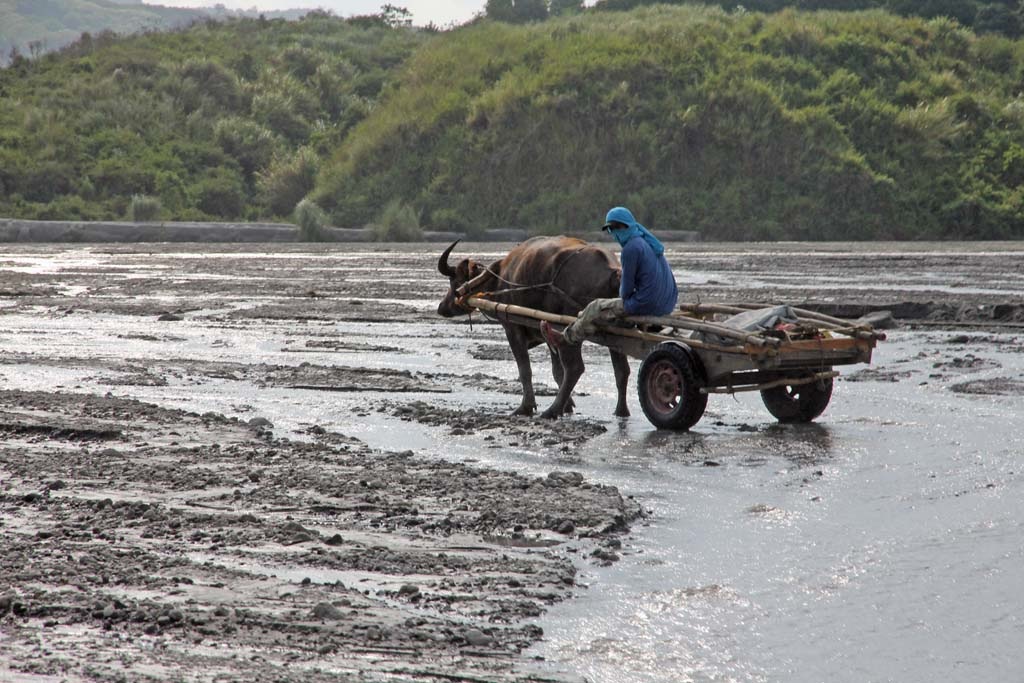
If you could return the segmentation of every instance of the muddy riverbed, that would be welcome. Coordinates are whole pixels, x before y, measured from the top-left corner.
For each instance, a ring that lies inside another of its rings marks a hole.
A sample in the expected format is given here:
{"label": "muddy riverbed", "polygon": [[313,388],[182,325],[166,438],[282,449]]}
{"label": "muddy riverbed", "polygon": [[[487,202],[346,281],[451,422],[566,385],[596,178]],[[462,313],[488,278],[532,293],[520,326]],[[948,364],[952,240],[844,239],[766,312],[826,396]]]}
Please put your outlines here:
{"label": "muddy riverbed", "polygon": [[[864,679],[928,680],[952,661],[975,679],[1010,674],[1007,643],[1022,632],[1018,621],[999,610],[1018,598],[1010,566],[1020,558],[1021,435],[1012,419],[1023,408],[1021,255],[1017,245],[683,245],[668,250],[687,301],[774,300],[853,317],[879,310],[893,311],[896,327],[871,366],[847,368],[825,417],[806,428],[779,427],[751,397],[716,397],[693,434],[653,431],[631,395],[632,418],[613,419],[614,389],[606,353],[589,346],[575,416],[555,422],[507,416],[518,403],[518,382],[500,328],[485,321],[443,321],[433,312],[446,284],[434,269],[436,246],[17,245],[0,256],[0,678],[13,681],[216,680],[504,681],[824,680],[860,667]],[[540,404],[554,395],[544,352],[533,357]],[[972,597],[970,609],[936,595],[954,585]],[[886,594],[913,617],[905,623],[878,606]],[[461,247],[484,261],[499,257],[503,246]],[[827,619],[843,619],[840,641],[824,634]],[[883,521],[907,527],[904,535],[876,526]],[[992,561],[963,569],[978,552]],[[974,630],[953,638],[956,622]]]}

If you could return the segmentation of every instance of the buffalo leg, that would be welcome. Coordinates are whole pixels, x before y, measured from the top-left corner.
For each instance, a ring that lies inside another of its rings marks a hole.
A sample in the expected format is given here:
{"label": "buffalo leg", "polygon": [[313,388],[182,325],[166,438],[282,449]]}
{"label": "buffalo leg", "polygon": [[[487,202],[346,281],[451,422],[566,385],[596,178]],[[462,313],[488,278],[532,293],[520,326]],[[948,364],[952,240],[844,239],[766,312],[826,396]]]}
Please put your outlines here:
{"label": "buffalo leg", "polygon": [[615,376],[617,395],[617,401],[614,415],[621,417],[628,417],[630,414],[627,404],[626,396],[628,381],[630,374],[630,368],[626,355],[620,352],[611,350],[610,354]]}
{"label": "buffalo leg", "polygon": [[[561,387],[563,381],[564,373],[560,356],[554,351],[550,351],[550,355],[552,368],[552,374],[557,387]],[[565,405],[564,414],[570,414],[574,412],[575,405],[571,395]]]}
{"label": "buffalo leg", "polygon": [[584,365],[582,357],[582,345],[562,345],[559,352],[563,373],[563,377],[559,387],[558,393],[552,405],[542,413],[541,418],[556,418],[566,413],[566,408],[571,400],[571,395],[574,388],[584,371]]}
{"label": "buffalo leg", "polygon": [[523,391],[523,397],[520,406],[514,411],[512,415],[533,415],[536,408],[536,401],[532,381],[532,372],[525,327],[509,324],[504,326],[507,339],[518,368],[519,376]]}

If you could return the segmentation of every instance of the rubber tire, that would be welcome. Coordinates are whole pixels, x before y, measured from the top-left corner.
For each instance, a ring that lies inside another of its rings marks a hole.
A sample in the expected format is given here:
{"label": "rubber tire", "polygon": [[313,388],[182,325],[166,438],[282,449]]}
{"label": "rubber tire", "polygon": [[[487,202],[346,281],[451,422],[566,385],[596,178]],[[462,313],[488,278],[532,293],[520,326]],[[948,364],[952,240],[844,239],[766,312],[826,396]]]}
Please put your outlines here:
{"label": "rubber tire", "polygon": [[[637,385],[640,404],[648,420],[657,428],[684,431],[695,425],[704,414],[709,396],[699,390],[704,383],[704,372],[700,361],[687,349],[675,343],[667,342],[659,345],[645,358],[640,368]],[[671,385],[678,383],[673,392]],[[673,398],[669,398],[673,393],[677,393]]]}
{"label": "rubber tire", "polygon": [[815,382],[792,386],[780,386],[760,391],[762,400],[769,412],[782,423],[806,423],[812,421],[823,413],[830,401],[833,389],[833,379],[829,378]]}

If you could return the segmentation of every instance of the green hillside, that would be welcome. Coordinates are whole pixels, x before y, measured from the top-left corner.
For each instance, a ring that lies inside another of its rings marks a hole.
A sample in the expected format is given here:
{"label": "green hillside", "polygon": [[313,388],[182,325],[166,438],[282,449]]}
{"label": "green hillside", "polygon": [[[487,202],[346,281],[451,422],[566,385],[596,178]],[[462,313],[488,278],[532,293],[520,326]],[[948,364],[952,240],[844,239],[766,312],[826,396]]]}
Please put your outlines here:
{"label": "green hillside", "polygon": [[625,12],[591,11],[523,26],[484,20],[444,33],[409,29],[401,12],[344,20],[318,12],[299,22],[250,19],[203,23],[182,30],[120,38],[104,32],[49,55],[18,61],[0,72],[0,217],[109,219],[144,215],[167,219],[264,219],[290,217],[298,201],[307,196],[326,210],[335,225],[358,226],[372,222],[473,232],[496,227],[524,227],[537,234],[592,228],[611,204],[627,204],[653,229],[697,229],[708,239],[1024,238],[1024,42],[993,33],[978,35],[947,19],[902,18],[882,11],[751,13],[688,5],[645,7]]}
{"label": "green hillside", "polygon": [[208,15],[198,10],[146,5],[140,3],[109,0],[0,0],[0,64],[6,63],[13,49],[25,55],[57,49],[77,40],[83,32],[98,33],[105,30],[112,30],[119,33],[130,33],[147,29],[166,29],[181,26]]}
{"label": "green hillside", "polygon": [[320,158],[338,146],[350,128],[370,113],[390,75],[415,48],[431,38],[429,33],[390,27],[380,17],[346,21],[317,12],[298,22],[250,19],[202,23],[181,31],[120,38],[104,33],[35,60],[22,59],[0,73],[0,217],[101,219],[124,218],[134,194],[159,200],[158,217],[169,219],[247,218],[290,215],[296,203],[312,188]]}
{"label": "green hillside", "polygon": [[1024,43],[995,35],[978,36],[947,19],[905,19],[878,11],[858,13],[726,13],[718,9],[657,6],[621,13],[594,12],[527,26],[485,22],[444,35],[417,51],[380,107],[348,135],[321,177],[313,198],[342,224],[371,220],[383,204],[396,198],[413,206],[428,227],[466,229],[515,226],[545,233],[594,226],[610,205],[627,204],[653,228],[697,229],[712,239],[1024,238]]}

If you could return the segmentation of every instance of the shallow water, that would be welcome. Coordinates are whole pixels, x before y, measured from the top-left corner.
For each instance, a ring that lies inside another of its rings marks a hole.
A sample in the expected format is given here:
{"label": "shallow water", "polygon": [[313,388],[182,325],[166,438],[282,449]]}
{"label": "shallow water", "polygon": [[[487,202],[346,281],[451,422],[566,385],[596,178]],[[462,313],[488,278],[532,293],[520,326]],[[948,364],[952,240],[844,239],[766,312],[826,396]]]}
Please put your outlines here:
{"label": "shallow water", "polygon": [[[584,462],[586,474],[614,481],[653,510],[649,525],[637,529],[628,547],[633,553],[610,569],[590,570],[591,587],[580,600],[555,609],[544,622],[546,639],[537,652],[599,681],[1013,680],[1020,673],[1019,644],[1024,631],[1018,608],[1024,585],[1020,568],[1024,555],[1022,517],[1024,436],[1021,398],[963,396],[949,392],[943,383],[840,382],[829,410],[817,424],[785,427],[771,423],[756,397],[712,398],[711,409],[729,423],[719,428],[702,423],[690,434],[660,434],[632,419],[624,432],[612,432],[592,449],[601,454]],[[875,357],[882,367],[914,356],[924,347],[918,335],[899,332]],[[985,354],[1003,363],[1000,373],[1022,375],[1022,354]],[[902,364],[904,369],[931,371],[931,358]],[[735,421],[757,428],[739,433]]]}
{"label": "shallow water", "polygon": [[[516,377],[512,361],[476,360],[468,351],[481,344],[503,344],[501,328],[427,319],[408,324],[316,321],[226,320],[224,313],[260,303],[274,294],[222,295],[215,289],[186,297],[198,309],[180,323],[157,323],[150,317],[85,312],[67,315],[48,307],[3,314],[0,349],[21,359],[0,366],[0,378],[6,388],[56,387],[131,397],[201,413],[210,410],[245,419],[258,415],[272,420],[277,435],[300,439],[312,423],[359,438],[376,447],[465,460],[537,474],[569,468],[637,498],[650,513],[624,542],[623,559],[607,569],[581,562],[584,590],[540,619],[546,638],[529,653],[545,659],[543,666],[582,675],[594,683],[663,681],[1012,680],[1018,677],[1024,630],[1018,607],[1024,588],[1023,399],[1019,396],[972,396],[949,391],[953,382],[986,377],[1024,377],[1024,355],[1014,334],[988,335],[966,345],[949,344],[953,332],[894,332],[875,354],[876,367],[908,373],[901,381],[839,381],[827,413],[815,425],[781,426],[774,422],[755,395],[713,396],[704,418],[691,433],[657,432],[644,418],[634,395],[630,395],[631,419],[615,420],[612,369],[601,349],[587,351],[588,371],[578,387],[577,415],[604,421],[609,431],[570,453],[528,442],[495,449],[480,435],[449,436],[447,429],[403,422],[371,409],[384,399],[509,410],[519,402],[513,395],[467,390],[451,394],[359,392],[345,393],[265,387],[221,377],[198,382],[176,372],[184,359],[252,364],[317,364]],[[830,262],[864,256],[865,250],[783,245],[774,250],[702,246],[673,248],[670,254],[695,284],[715,280],[729,288],[785,285],[790,292],[809,288],[1000,293],[1019,298],[1019,274],[1010,267],[979,281],[975,269],[987,253],[1013,256],[1013,246],[871,248],[869,259],[896,256],[927,261],[919,271],[821,268],[812,278],[780,278],[754,266],[766,259],[818,256]],[[228,254],[173,253],[145,266],[181,282],[278,281],[294,289],[343,275],[356,287],[404,284],[407,291],[366,298],[428,311],[442,292],[427,251],[399,254],[416,267],[389,268],[383,278],[369,278],[365,259],[390,257],[392,250],[269,253],[235,246],[249,264],[245,272],[224,271]],[[135,279],[142,255],[83,247],[38,247],[5,254],[0,267],[33,273],[66,294],[106,296],[102,287],[80,284],[83,272],[105,286]],[[298,349],[302,341],[323,336],[395,346],[403,353]],[[113,383],[124,369],[96,367],[94,361],[135,364],[168,379],[167,387]],[[989,362],[971,370],[940,370],[936,365],[968,351]],[[172,303],[183,300],[172,284],[137,296]],[[535,381],[549,385],[545,353],[535,350]]]}

